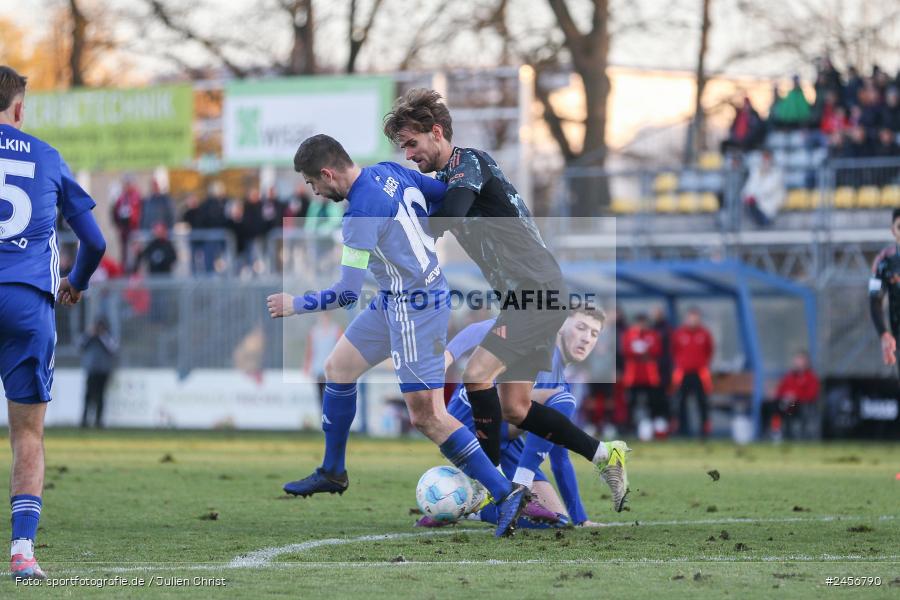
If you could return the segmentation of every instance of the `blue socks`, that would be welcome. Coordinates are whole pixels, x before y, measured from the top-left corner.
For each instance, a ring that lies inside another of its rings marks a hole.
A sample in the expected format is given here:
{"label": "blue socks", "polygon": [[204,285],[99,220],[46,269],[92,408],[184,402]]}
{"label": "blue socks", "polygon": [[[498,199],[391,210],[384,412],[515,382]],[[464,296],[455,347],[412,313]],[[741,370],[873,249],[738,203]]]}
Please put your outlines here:
{"label": "blue socks", "polygon": [[11,509],[12,533],[11,540],[23,539],[35,541],[42,505],[41,497],[23,494],[10,497]]}
{"label": "blue socks", "polygon": [[[488,504],[479,511],[477,520],[496,525],[498,520],[498,509],[496,505],[492,504]],[[517,522],[517,528],[524,529],[547,529],[554,526],[544,523],[535,523],[521,516]]]}
{"label": "blue socks", "polygon": [[481,448],[473,433],[464,426],[460,426],[460,428],[453,432],[440,447],[442,454],[469,477],[478,481],[490,492],[496,503],[505,498],[511,492],[512,484],[494,466]]}
{"label": "blue socks", "polygon": [[323,409],[322,426],[325,436],[325,452],[321,469],[331,473],[340,474],[346,470],[345,463],[346,447],[351,425],[355,417],[356,411],[357,390],[356,383],[349,384],[326,382],[323,398]]}
{"label": "blue socks", "polygon": [[574,524],[578,525],[588,520],[588,516],[582,503],[577,479],[574,468],[569,458],[569,452],[565,447],[555,446],[550,454],[552,470],[558,489],[571,519]]}

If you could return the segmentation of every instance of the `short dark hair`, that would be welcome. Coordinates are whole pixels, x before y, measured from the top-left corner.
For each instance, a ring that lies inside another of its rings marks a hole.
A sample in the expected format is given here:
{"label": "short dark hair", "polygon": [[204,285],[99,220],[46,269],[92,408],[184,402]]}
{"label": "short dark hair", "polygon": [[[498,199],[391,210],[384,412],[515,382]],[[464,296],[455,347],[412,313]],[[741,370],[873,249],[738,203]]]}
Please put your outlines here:
{"label": "short dark hair", "polygon": [[601,325],[605,325],[606,317],[605,311],[600,307],[590,303],[584,303],[571,310],[570,315],[583,314],[599,321]]}
{"label": "short dark hair", "polygon": [[891,224],[893,225],[897,220],[900,216],[900,207],[898,207],[893,209],[892,216]]}
{"label": "short dark hair", "polygon": [[400,130],[407,129],[419,133],[430,132],[435,124],[440,125],[443,131],[444,138],[450,142],[452,138],[452,119],[441,95],[436,91],[424,88],[414,88],[395,100],[391,111],[385,115],[383,125],[384,134],[392,141],[396,141]]}
{"label": "short dark hair", "polygon": [[7,66],[0,66],[0,111],[4,111],[8,109],[15,97],[25,92],[27,82],[27,78],[18,74],[15,70]]}
{"label": "short dark hair", "polygon": [[330,136],[323,134],[318,134],[304,140],[300,145],[294,157],[294,170],[309,176],[318,177],[322,168],[329,168],[343,170],[352,166],[353,162],[349,155],[340,143]]}

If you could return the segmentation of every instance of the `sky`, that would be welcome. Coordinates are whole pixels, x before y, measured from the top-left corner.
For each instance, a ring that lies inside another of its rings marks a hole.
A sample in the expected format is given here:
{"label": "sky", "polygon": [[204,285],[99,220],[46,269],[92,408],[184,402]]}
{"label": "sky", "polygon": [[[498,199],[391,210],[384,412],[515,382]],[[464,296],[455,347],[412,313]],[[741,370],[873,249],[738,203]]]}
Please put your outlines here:
{"label": "sky", "polygon": [[[611,0],[614,7],[629,6],[618,10],[622,20],[628,20],[637,13],[650,23],[650,32],[642,34],[623,34],[614,39],[611,52],[612,63],[619,65],[682,70],[693,70],[696,59],[701,0],[640,0],[629,2]],[[288,45],[288,32],[285,23],[273,26],[273,19],[263,14],[250,14],[245,10],[250,0],[193,0],[191,21],[195,26],[219,33],[241,37],[245,31],[253,37],[265,36],[265,44],[285,55]],[[752,48],[763,34],[747,25],[736,8],[740,0],[713,0],[712,23],[709,63],[716,68],[736,46]],[[424,8],[413,15],[407,15],[387,0],[385,11],[377,22],[372,47],[359,58],[362,69],[384,70],[384,57],[389,57],[387,64],[395,64],[399,50],[413,33],[394,27],[399,21],[415,28],[417,18],[427,16]],[[320,0],[315,5],[319,24],[317,50],[323,62],[338,65],[345,60],[345,26],[346,2]],[[445,58],[465,62],[491,61],[497,49],[483,46],[483,40],[460,39],[448,33],[443,43],[430,45],[423,53],[425,60],[439,61]],[[0,14],[22,25],[36,37],[43,33],[49,8],[62,4],[61,0],[0,0]],[[795,71],[806,77],[811,76],[812,66],[785,56],[768,56],[742,62],[730,68],[729,72],[735,74],[776,76]],[[521,31],[543,26],[554,20],[545,0],[511,0],[510,21]],[[172,70],[171,63],[148,58],[138,43],[138,51],[129,57],[139,69],[151,76]],[[120,10],[141,4],[136,0],[83,0],[87,11],[98,5]],[[865,0],[816,0],[823,4],[841,5],[854,18],[861,18],[854,9],[866,4]],[[197,47],[184,46],[177,53],[191,63],[201,63],[206,55]],[[573,13],[583,24],[589,15],[587,2],[570,0]],[[133,27],[122,26],[117,33],[123,38],[134,41],[144,34]],[[478,0],[458,0],[450,5],[458,13],[460,6],[471,6]],[[439,0],[425,0],[415,4],[420,7],[434,7]],[[184,7],[186,3],[168,0],[168,5]],[[33,8],[22,11],[22,1]],[[365,11],[369,3],[363,0],[360,4]]]}

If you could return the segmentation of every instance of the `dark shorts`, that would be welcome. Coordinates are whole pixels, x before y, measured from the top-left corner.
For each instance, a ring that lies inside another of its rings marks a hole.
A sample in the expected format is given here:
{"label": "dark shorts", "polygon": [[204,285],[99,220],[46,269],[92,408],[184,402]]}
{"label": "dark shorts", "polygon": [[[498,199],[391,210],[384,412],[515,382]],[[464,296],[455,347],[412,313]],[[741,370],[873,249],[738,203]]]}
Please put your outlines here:
{"label": "dark shorts", "polygon": [[492,353],[506,366],[506,370],[497,378],[498,382],[526,381],[534,382],[539,372],[552,370],[552,360],[557,334],[569,314],[564,305],[568,299],[568,292],[564,282],[557,282],[525,286],[514,292],[517,304],[508,304],[506,308],[501,310],[495,325],[483,339],[481,346]]}
{"label": "dark shorts", "polygon": [[50,295],[29,285],[0,283],[0,377],[7,400],[19,403],[36,403],[51,401],[50,391],[53,379],[54,352],[56,340],[56,327],[53,300]]}

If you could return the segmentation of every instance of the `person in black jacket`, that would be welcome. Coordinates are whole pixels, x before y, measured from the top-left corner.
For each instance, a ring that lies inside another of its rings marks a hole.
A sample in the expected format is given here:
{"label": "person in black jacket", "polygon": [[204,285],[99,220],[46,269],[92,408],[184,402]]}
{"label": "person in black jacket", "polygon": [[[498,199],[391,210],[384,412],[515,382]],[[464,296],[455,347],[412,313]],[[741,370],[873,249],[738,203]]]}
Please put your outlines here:
{"label": "person in black jacket", "polygon": [[89,413],[93,412],[94,427],[102,428],[102,421],[106,390],[109,379],[114,369],[118,347],[118,343],[110,333],[108,324],[104,318],[99,318],[81,340],[81,353],[82,365],[86,374],[86,382],[83,413],[81,424],[82,429],[88,427]]}

